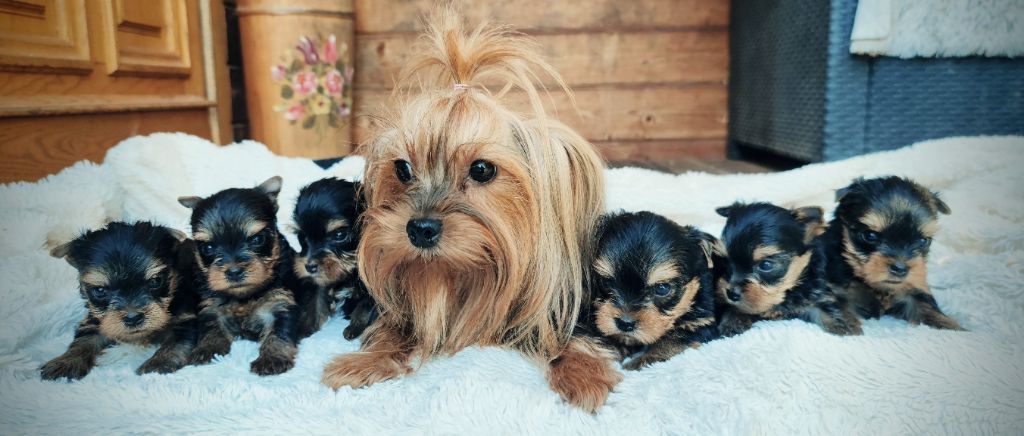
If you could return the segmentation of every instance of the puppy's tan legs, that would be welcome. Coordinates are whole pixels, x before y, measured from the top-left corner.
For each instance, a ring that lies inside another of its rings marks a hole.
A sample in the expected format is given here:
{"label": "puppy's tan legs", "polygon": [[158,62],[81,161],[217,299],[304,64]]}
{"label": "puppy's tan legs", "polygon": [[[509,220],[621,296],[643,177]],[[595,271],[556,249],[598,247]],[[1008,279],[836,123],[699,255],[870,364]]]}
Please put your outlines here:
{"label": "puppy's tan legs", "polygon": [[761,319],[755,315],[745,314],[733,309],[727,309],[721,318],[718,327],[721,336],[726,337],[740,334],[750,329],[754,323]]}
{"label": "puppy's tan legs", "polygon": [[689,348],[699,348],[700,342],[686,342],[682,338],[674,337],[666,337],[661,340],[650,345],[646,351],[623,365],[624,369],[629,370],[638,370],[655,363],[666,361]]}
{"label": "puppy's tan legs", "polygon": [[365,338],[360,351],[337,356],[325,367],[322,377],[322,383],[334,389],[346,386],[357,388],[399,377],[412,372],[408,364],[412,349],[412,344],[402,331],[384,323],[376,323],[366,330]]}
{"label": "puppy's tan legs", "polygon": [[605,402],[609,393],[622,379],[623,375],[613,367],[612,362],[617,360],[615,352],[604,347],[591,338],[580,336],[573,336],[562,353],[550,363],[547,376],[551,388],[561,396],[566,402],[592,413],[597,411]]}
{"label": "puppy's tan legs", "polygon": [[900,298],[894,301],[886,313],[906,320],[912,324],[924,324],[939,329],[964,330],[957,321],[951,318],[940,310],[935,299],[929,292],[918,289],[913,289]]}

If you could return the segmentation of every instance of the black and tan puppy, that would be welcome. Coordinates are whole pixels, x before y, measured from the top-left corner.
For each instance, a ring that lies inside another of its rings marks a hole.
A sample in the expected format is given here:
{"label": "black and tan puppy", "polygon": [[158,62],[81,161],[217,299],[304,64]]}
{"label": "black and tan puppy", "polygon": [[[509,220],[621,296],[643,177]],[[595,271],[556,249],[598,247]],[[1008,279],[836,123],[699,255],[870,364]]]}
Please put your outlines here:
{"label": "black and tan puppy", "polygon": [[138,368],[137,373],[171,373],[183,367],[196,340],[195,312],[197,297],[179,273],[183,248],[184,233],[146,222],[131,223],[113,222],[102,229],[88,232],[76,239],[55,248],[50,252],[54,257],[66,259],[79,273],[80,290],[88,312],[76,329],[74,339],[65,353],[41,366],[42,379],[81,379],[94,367],[97,358],[105,348],[117,343],[128,343],[141,345],[160,344],[156,353]]}
{"label": "black and tan puppy", "polygon": [[625,369],[634,370],[668,359],[688,348],[694,348],[717,337],[714,312],[714,278],[712,272],[712,256],[716,242],[713,237],[692,227],[683,227],[661,216],[648,212],[611,214],[599,223],[597,253],[592,269],[592,331],[603,337],[604,342],[615,347],[622,358],[637,354],[624,365]]}
{"label": "black and tan puppy", "polygon": [[931,293],[927,280],[926,266],[930,243],[938,228],[937,221],[938,214],[950,214],[950,209],[935,193],[908,179],[891,176],[871,179],[857,179],[849,186],[836,192],[838,206],[824,238],[828,260],[828,280],[835,286],[845,289],[858,314],[866,318],[876,318],[882,315],[889,315],[906,320],[912,324],[922,324],[945,329],[961,329],[960,325],[941,311]]}
{"label": "black and tan puppy", "polygon": [[715,210],[721,215],[728,218],[722,237],[728,256],[726,282],[719,286],[718,295],[721,306],[719,328],[721,335],[730,336],[748,330],[755,321],[763,320],[801,319],[817,324],[830,333],[842,335],[856,335],[861,333],[860,321],[852,311],[844,295],[836,292],[827,284],[824,247],[818,237],[824,229],[822,208],[806,207],[789,210],[768,203],[736,204]]}
{"label": "black and tan puppy", "polygon": [[191,197],[178,198],[181,204],[192,209],[191,223],[195,244],[196,282],[201,298],[198,316],[200,339],[190,358],[192,364],[207,364],[217,355],[228,354],[235,336],[260,342],[259,357],[251,363],[251,371],[262,376],[282,373],[293,367],[297,352],[299,312],[294,292],[298,282],[291,273],[294,253],[278,230],[276,216],[278,195],[282,182],[281,177],[272,177],[254,189],[225,189],[207,198]]}
{"label": "black and tan puppy", "polygon": [[350,340],[359,336],[376,316],[375,304],[357,275],[356,252],[360,235],[359,217],[363,207],[359,199],[359,184],[333,178],[327,178],[312,183],[301,190],[293,214],[301,250],[295,258],[293,264],[294,273],[302,281],[303,289],[299,303],[301,309],[300,334],[305,337],[318,331],[335,310],[336,304],[343,299],[342,312],[351,321],[344,331],[344,337]]}

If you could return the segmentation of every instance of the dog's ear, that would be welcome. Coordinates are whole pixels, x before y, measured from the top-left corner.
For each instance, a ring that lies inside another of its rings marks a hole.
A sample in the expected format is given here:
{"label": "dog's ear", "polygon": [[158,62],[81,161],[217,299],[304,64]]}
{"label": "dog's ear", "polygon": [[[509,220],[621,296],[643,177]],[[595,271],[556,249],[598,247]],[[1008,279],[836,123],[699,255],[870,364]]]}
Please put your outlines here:
{"label": "dog's ear", "polygon": [[851,193],[856,192],[859,186],[865,179],[862,177],[858,177],[851,182],[851,184],[843,188],[836,190],[835,195],[835,202],[841,202],[844,197]]}
{"label": "dog's ear", "polygon": [[930,191],[932,204],[937,211],[948,216],[951,212],[949,206],[940,198],[938,192]]}
{"label": "dog's ear", "polygon": [[276,201],[282,187],[283,179],[279,176],[273,176],[262,183],[258,185],[256,189],[270,197],[272,201]]}
{"label": "dog's ear", "polygon": [[69,263],[72,267],[78,268],[78,264],[75,260],[71,255],[71,250],[76,240],[72,240],[57,246],[50,250],[50,255],[55,258],[63,259]]}
{"label": "dog's ear", "polygon": [[797,221],[803,224],[815,223],[819,224],[823,223],[824,212],[822,208],[817,206],[809,206],[805,207],[802,207],[791,209],[790,212]]}
{"label": "dog's ear", "polygon": [[738,203],[734,203],[734,204],[727,206],[720,207],[715,209],[716,213],[721,216],[724,217],[728,218],[733,209],[738,205]]}
{"label": "dog's ear", "polygon": [[698,239],[703,253],[706,259],[708,268],[713,268],[716,262],[721,262],[727,257],[724,245],[715,237],[705,232],[694,229],[691,235]]}
{"label": "dog's ear", "polygon": [[169,228],[168,229],[169,234],[179,243],[184,241],[188,239],[188,235],[183,231],[177,229]]}
{"label": "dog's ear", "polygon": [[825,232],[824,217],[824,212],[821,207],[813,206],[797,208],[791,209],[790,212],[799,224],[800,223],[804,228],[804,244],[808,243],[816,237]]}
{"label": "dog's ear", "polygon": [[190,209],[194,209],[203,199],[203,198],[196,196],[182,196],[178,198],[178,203],[185,207]]}

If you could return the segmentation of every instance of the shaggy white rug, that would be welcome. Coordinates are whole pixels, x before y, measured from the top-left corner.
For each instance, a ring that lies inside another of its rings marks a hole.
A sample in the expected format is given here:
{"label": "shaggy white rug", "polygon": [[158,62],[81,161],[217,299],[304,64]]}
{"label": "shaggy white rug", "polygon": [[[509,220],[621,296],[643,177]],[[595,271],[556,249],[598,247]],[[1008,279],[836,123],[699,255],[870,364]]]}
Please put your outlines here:
{"label": "shaggy white rug", "polygon": [[895,56],[902,58],[925,57],[1005,56],[1011,57],[1024,55],[1024,0],[859,0],[851,34],[850,52],[856,54]]}
{"label": "shaggy white rug", "polygon": [[941,433],[1024,434],[1024,171],[1024,138],[955,138],[782,173],[727,176],[691,173],[676,176],[632,168],[607,171],[609,207],[658,212],[717,234],[725,222],[713,209],[739,199],[822,205],[831,210],[833,192],[858,175],[907,174],[943,193],[954,214],[942,218],[930,265],[930,278],[940,305],[970,332],[938,331],[889,319],[867,322],[863,337],[835,337],[803,322],[764,322],[739,337],[713,342],[642,371],[629,373],[596,416],[566,406],[548,387],[540,371],[512,351],[470,348],[451,358],[433,360],[412,376],[363,389],[332,391],[318,383],[323,365],[335,354],[355,350],[358,344],[341,339],[345,321],[333,318],[323,330],[301,344],[296,368],[281,376],[260,378],[248,372],[248,362],[257,355],[256,343],[237,341],[229,355],[208,366],[188,367],[175,374],[136,376],[133,371],[154,350],[125,346],[109,349],[86,379],[72,383],[39,381],[37,367],[64,351],[83,312],[72,267],[48,256],[43,246],[48,240],[61,240],[111,219],[149,219],[186,229],[187,211],[174,201],[180,195],[205,195],[226,187],[253,185],[275,174],[284,176],[281,218],[286,224],[298,187],[324,176],[356,177],[362,160],[348,158],[325,172],[307,160],[276,157],[256,142],[221,148],[180,133],[131,138],[110,151],[104,164],[80,163],[38,183],[0,185],[0,389],[0,434],[215,433],[495,434],[522,433],[553,434],[924,434]]}

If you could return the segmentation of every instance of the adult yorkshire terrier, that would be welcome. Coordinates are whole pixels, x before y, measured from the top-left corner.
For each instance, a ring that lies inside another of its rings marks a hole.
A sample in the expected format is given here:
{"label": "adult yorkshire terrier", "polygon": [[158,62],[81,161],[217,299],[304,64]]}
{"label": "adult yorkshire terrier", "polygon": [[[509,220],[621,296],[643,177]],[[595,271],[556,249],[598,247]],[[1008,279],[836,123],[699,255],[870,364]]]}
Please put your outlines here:
{"label": "adult yorkshire terrier", "polygon": [[[564,124],[547,118],[534,80],[538,72],[549,75],[568,92],[559,75],[535,53],[535,44],[505,27],[479,27],[467,33],[456,14],[447,9],[432,15],[420,46],[403,74],[399,89],[419,82],[421,91],[407,96],[392,114],[380,117],[381,131],[360,150],[367,160],[363,188],[367,205],[357,268],[381,310],[378,320],[366,330],[360,352],[338,356],[326,366],[322,381],[331,388],[364,386],[410,373],[412,359],[421,363],[437,355],[450,355],[470,345],[511,347],[538,361],[546,370],[551,387],[570,403],[592,411],[600,407],[621,376],[612,366],[612,356],[585,338],[571,336],[585,294],[593,231],[603,205],[602,161],[590,144]],[[532,110],[524,115],[504,106],[505,93],[514,88],[527,94]],[[485,85],[498,82],[504,87],[493,93]]]}

